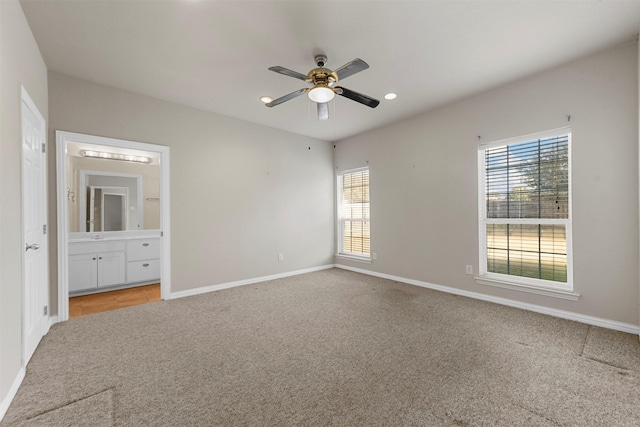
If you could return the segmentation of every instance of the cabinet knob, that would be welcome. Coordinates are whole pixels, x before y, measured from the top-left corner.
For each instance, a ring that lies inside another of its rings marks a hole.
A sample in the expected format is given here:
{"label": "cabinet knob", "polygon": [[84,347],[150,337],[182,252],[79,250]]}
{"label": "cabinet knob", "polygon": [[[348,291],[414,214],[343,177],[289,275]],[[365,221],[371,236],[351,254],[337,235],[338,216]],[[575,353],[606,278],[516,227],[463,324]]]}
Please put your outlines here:
{"label": "cabinet knob", "polygon": [[102,258],[103,257],[99,257],[100,261]]}
{"label": "cabinet knob", "polygon": [[93,256],[92,260],[96,260],[95,256],[94,258]]}
{"label": "cabinet knob", "polygon": [[143,267],[148,267],[149,265],[150,264],[147,263],[143,264]]}
{"label": "cabinet knob", "polygon": [[145,247],[150,245],[149,244],[149,243],[143,243],[142,247],[143,246]]}

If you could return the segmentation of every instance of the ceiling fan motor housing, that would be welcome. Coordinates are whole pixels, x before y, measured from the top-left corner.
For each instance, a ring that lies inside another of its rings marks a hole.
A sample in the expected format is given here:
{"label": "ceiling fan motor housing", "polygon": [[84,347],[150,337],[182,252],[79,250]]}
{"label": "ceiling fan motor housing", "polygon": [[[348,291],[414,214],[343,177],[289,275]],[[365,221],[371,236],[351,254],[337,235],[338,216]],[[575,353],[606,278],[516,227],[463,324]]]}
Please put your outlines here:
{"label": "ceiling fan motor housing", "polygon": [[314,59],[315,59],[318,68],[312,69],[308,74],[307,82],[311,84],[315,87],[319,86],[330,87],[338,81],[338,77],[336,73],[331,70],[323,67],[326,64],[327,58],[325,55],[316,55]]}
{"label": "ceiling fan motor housing", "polygon": [[316,68],[309,72],[307,81],[313,85],[322,85],[331,86],[338,81],[338,76],[330,70],[326,68]]}

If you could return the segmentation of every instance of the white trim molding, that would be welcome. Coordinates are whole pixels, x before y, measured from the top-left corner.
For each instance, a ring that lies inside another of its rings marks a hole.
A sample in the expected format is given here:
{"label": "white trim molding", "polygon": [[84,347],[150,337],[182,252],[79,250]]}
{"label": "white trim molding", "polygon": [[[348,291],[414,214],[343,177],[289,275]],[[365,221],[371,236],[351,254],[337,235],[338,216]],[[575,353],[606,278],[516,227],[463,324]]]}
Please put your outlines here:
{"label": "white trim molding", "polygon": [[530,285],[523,283],[517,283],[510,281],[504,281],[481,276],[479,277],[475,277],[476,282],[479,284],[524,292],[541,295],[575,301],[576,301],[580,298],[580,294],[571,291],[551,288],[546,289],[540,286]]}
{"label": "white trim molding", "polygon": [[497,297],[436,284],[421,281],[352,267],[344,265],[336,264],[336,267],[347,270],[417,286],[444,292],[512,307],[547,315],[605,328],[638,335],[640,332],[640,325],[636,325],[563,310],[555,309],[543,306],[521,302],[505,298]]}
{"label": "white trim molding", "polygon": [[372,262],[371,258],[367,257],[358,256],[339,253],[338,253],[334,255],[337,259],[338,258],[350,261],[359,262],[369,264],[373,263]]}
{"label": "white trim molding", "polygon": [[[21,366],[9,389],[4,397],[0,402],[0,422],[4,418],[24,379],[26,374],[26,366]],[[58,315],[49,316],[46,330],[43,337],[47,334],[52,326],[56,323],[58,323]]]}
{"label": "white trim molding", "polygon": [[23,365],[18,372],[7,393],[4,397],[0,403],[0,421],[3,419],[18,391],[25,377],[26,373],[26,369]]}
{"label": "white trim molding", "polygon": [[313,272],[327,269],[334,268],[335,264],[326,265],[271,275],[253,278],[213,285],[206,286],[182,291],[174,292],[170,294],[170,299],[180,298],[198,295],[202,294],[235,287],[270,281],[282,278],[294,276]]}
{"label": "white trim molding", "polygon": [[47,329],[47,333],[53,325],[59,322],[58,317],[58,315],[54,315],[49,317],[49,328]]}

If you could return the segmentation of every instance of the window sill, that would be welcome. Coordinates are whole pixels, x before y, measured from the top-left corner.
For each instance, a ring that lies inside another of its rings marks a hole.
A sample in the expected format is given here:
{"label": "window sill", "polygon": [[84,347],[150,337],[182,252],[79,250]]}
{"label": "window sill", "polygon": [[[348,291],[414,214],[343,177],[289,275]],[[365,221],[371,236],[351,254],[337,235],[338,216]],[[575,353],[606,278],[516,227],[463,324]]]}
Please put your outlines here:
{"label": "window sill", "polygon": [[481,276],[475,278],[476,282],[479,284],[496,287],[513,290],[552,297],[574,301],[578,301],[580,294],[571,291],[565,290],[542,287],[522,283],[518,283]]}
{"label": "window sill", "polygon": [[366,257],[362,257],[353,255],[350,255],[338,253],[338,254],[333,255],[337,258],[364,263],[368,264],[372,263],[370,258]]}

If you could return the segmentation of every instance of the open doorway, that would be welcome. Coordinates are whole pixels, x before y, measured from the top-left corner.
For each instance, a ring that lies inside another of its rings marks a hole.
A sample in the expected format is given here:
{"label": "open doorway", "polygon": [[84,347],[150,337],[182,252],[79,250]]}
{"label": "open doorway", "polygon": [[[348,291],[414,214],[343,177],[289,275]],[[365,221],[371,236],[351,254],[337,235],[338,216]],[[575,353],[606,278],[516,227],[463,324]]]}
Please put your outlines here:
{"label": "open doorway", "polygon": [[57,131],[58,249],[58,321],[67,320],[70,316],[70,299],[79,300],[107,301],[98,311],[110,306],[116,308],[159,298],[168,299],[170,291],[169,180],[169,147],[68,132]]}

